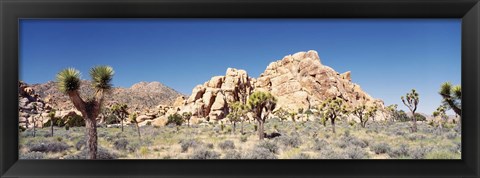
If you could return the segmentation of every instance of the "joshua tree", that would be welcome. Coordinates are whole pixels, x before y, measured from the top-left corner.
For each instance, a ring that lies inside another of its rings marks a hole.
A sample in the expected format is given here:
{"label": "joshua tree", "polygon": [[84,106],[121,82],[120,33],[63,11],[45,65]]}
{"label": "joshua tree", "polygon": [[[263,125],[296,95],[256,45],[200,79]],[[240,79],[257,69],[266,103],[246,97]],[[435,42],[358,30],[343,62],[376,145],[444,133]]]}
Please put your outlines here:
{"label": "joshua tree", "polygon": [[230,109],[230,111],[228,115],[227,116],[232,123],[233,124],[233,128],[232,133],[234,133],[236,128],[236,122],[241,122],[242,124],[241,132],[243,135],[243,119],[242,119],[246,114],[247,108],[245,107],[247,106],[242,103],[237,101],[230,104],[229,103]]}
{"label": "joshua tree", "polygon": [[108,93],[111,90],[112,86],[111,82],[114,74],[114,72],[112,68],[108,66],[98,66],[90,69],[90,75],[92,79],[92,85],[94,89],[95,93],[92,97],[85,101],[80,96],[79,90],[81,81],[80,80],[80,73],[77,69],[69,68],[65,69],[58,73],[56,77],[58,84],[59,90],[67,94],[75,107],[75,108],[81,112],[85,121],[86,126],[87,130],[87,147],[89,151],[88,155],[88,159],[96,159],[97,155],[97,130],[96,119],[99,114],[100,113],[104,98],[104,95]]}
{"label": "joshua tree", "polygon": [[299,116],[299,120],[301,120],[303,118],[304,110],[303,108],[298,108],[297,113]]}
{"label": "joshua tree", "polygon": [[365,104],[362,104],[354,108],[352,112],[355,116],[359,118],[361,126],[364,128],[366,127],[366,123],[368,122],[369,118],[373,116],[374,115],[376,111],[376,107],[375,106],[369,107],[367,108]]}
{"label": "joshua tree", "polygon": [[288,111],[287,111],[282,108],[278,108],[280,109],[277,109],[274,113],[282,122],[287,119],[289,115]]}
{"label": "joshua tree", "polygon": [[258,135],[260,140],[264,140],[264,124],[269,115],[275,108],[277,100],[274,96],[267,92],[255,91],[257,92],[252,93],[248,99],[248,104],[249,108],[253,111],[255,119],[258,121]]}
{"label": "joshua tree", "polygon": [[447,118],[448,120],[448,117],[446,113],[447,108],[445,107],[447,106],[442,105],[440,106],[436,109],[437,110],[433,112],[433,116],[435,117],[439,117],[441,119],[439,123],[440,128],[443,128],[443,123]]}
{"label": "joshua tree", "polygon": [[461,86],[459,85],[452,87],[451,83],[450,82],[446,82],[442,84],[439,94],[442,96],[444,105],[448,106],[449,108],[446,109],[452,108],[451,109],[459,116],[461,116],[461,103],[462,93]]}
{"label": "joshua tree", "polygon": [[187,126],[190,127],[189,123],[192,116],[192,113],[190,112],[184,112],[182,113],[183,119],[187,121]]}
{"label": "joshua tree", "polygon": [[122,133],[124,131],[124,127],[123,120],[126,119],[129,114],[127,110],[128,106],[126,104],[122,104],[116,103],[110,107],[112,108],[110,109],[113,115],[119,120],[120,120],[121,128]]}
{"label": "joshua tree", "polygon": [[135,125],[137,129],[137,132],[140,139],[141,137],[140,128],[138,124],[137,117],[137,113],[134,113],[130,115],[130,122],[135,124]]}
{"label": "joshua tree", "polygon": [[307,116],[306,120],[308,121],[310,115],[314,114],[313,113],[310,109],[308,109],[303,113],[306,114],[306,118]]}
{"label": "joshua tree", "polygon": [[51,135],[53,138],[54,134],[54,127],[55,121],[54,123],[55,119],[55,114],[56,112],[53,108],[48,114],[48,116],[50,119]]}
{"label": "joshua tree", "polygon": [[417,122],[416,124],[417,117],[416,119],[415,114],[419,101],[419,95],[416,91],[415,89],[412,89],[411,93],[407,93],[406,96],[401,96],[401,99],[405,106],[407,106],[410,111],[411,111],[413,120],[412,132],[417,132]]}
{"label": "joshua tree", "polygon": [[297,114],[296,112],[289,112],[289,116],[290,116],[293,122],[296,122],[296,118]]}
{"label": "joshua tree", "polygon": [[335,120],[340,117],[348,113],[346,109],[346,107],[343,103],[343,99],[341,99],[337,97],[332,97],[334,98],[329,98],[324,101],[321,105],[320,107],[323,112],[324,117],[325,119],[325,121],[329,119],[330,120],[332,125],[332,129],[333,133],[336,133],[335,128]]}
{"label": "joshua tree", "polygon": [[393,122],[395,121],[397,109],[398,105],[397,104],[393,104],[388,106],[387,105],[386,109],[390,115],[392,123]]}
{"label": "joshua tree", "polygon": [[377,110],[378,112],[378,106],[376,105],[372,105],[374,106],[369,107],[367,113],[368,117],[371,117],[373,121],[375,121],[375,117]]}

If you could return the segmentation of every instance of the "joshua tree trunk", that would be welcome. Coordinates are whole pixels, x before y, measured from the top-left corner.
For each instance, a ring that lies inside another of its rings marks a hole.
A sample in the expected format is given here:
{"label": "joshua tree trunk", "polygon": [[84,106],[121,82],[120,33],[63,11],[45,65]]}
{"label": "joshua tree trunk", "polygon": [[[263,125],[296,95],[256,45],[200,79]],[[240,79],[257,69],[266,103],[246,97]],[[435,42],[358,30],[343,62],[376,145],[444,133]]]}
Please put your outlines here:
{"label": "joshua tree trunk", "polygon": [[259,140],[263,140],[264,138],[264,123],[260,120],[258,120],[258,132]]}
{"label": "joshua tree trunk", "polygon": [[140,129],[137,122],[135,122],[135,123],[137,130],[137,131],[139,138],[141,138]]}
{"label": "joshua tree trunk", "polygon": [[51,135],[53,138],[54,134],[54,130],[53,123],[54,125],[53,119],[52,117],[50,121],[51,127]]}
{"label": "joshua tree trunk", "polygon": [[37,136],[36,135],[36,121],[34,116],[33,118],[33,137]]}
{"label": "joshua tree trunk", "polygon": [[[68,93],[71,100],[77,110],[79,110],[84,118],[86,126],[87,132],[87,141],[88,155],[87,159],[96,159],[97,151],[97,133],[96,118],[99,114],[101,104],[103,100],[103,93],[97,93],[96,97],[96,101],[91,101],[88,103],[84,102],[79,95],[78,91],[73,91]],[[91,105],[91,107],[87,107],[87,105]]]}
{"label": "joshua tree trunk", "polygon": [[29,127],[29,123],[28,118],[27,116],[25,124],[26,125],[26,129],[30,128]]}
{"label": "joshua tree trunk", "polygon": [[412,133],[413,132],[417,132],[417,120],[415,116],[415,113],[412,109],[411,111],[413,119]]}
{"label": "joshua tree trunk", "polygon": [[88,154],[88,159],[96,159],[97,157],[97,131],[96,120],[94,119],[89,118],[85,118],[87,133],[88,137],[87,138],[87,147],[89,151]]}
{"label": "joshua tree trunk", "polygon": [[233,122],[233,127],[232,134],[234,134],[236,129],[236,122]]}
{"label": "joshua tree trunk", "polygon": [[412,130],[413,132],[417,132],[417,120],[414,114],[416,113],[413,113],[413,126]]}
{"label": "joshua tree trunk", "polygon": [[331,118],[330,118],[332,126],[332,130],[334,134],[336,133],[335,128],[335,119]]}
{"label": "joshua tree trunk", "polygon": [[124,128],[123,119],[121,119],[121,131],[124,132]]}
{"label": "joshua tree trunk", "polygon": [[244,132],[244,122],[242,118],[241,125],[241,133],[243,136]]}
{"label": "joshua tree trunk", "polygon": [[363,129],[364,127],[365,129],[365,125],[366,123],[364,121],[362,116],[360,115],[359,117],[360,123]]}

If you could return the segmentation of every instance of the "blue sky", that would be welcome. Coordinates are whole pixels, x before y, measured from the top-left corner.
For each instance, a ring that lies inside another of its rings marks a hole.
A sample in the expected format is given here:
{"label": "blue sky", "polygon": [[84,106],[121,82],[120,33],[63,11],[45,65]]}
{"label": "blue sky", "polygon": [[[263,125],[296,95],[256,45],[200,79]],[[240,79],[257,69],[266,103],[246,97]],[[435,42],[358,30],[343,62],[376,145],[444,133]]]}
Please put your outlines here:
{"label": "blue sky", "polygon": [[88,69],[95,65],[111,65],[116,72],[113,82],[115,86],[128,87],[141,81],[158,81],[185,94],[190,94],[194,86],[203,83],[216,75],[224,75],[228,67],[244,69],[253,77],[258,77],[265,69],[270,62],[282,59],[286,55],[302,51],[317,50],[323,64],[331,67],[339,72],[352,71],[352,81],[358,84],[370,95],[384,100],[386,105],[398,104],[401,109],[406,109],[401,102],[400,97],[415,87],[420,95],[419,111],[430,115],[442,100],[437,93],[441,82],[450,81],[454,84],[460,84],[461,76],[461,19],[293,19],[139,19],[53,20],[20,20],[20,79],[28,83],[41,83],[54,80],[57,72],[66,67],[75,67],[81,71],[84,79],[88,79]]}

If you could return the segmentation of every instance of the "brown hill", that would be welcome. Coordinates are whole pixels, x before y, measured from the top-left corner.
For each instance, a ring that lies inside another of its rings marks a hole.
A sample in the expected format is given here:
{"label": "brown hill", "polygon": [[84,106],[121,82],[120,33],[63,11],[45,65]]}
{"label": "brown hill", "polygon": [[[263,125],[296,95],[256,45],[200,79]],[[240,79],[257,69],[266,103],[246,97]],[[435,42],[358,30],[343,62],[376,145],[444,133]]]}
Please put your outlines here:
{"label": "brown hill", "polygon": [[[107,95],[105,100],[107,104],[115,102],[126,103],[131,108],[143,109],[154,108],[159,105],[172,105],[176,98],[184,95],[171,88],[166,86],[159,82],[140,82],[128,88],[114,87],[110,95]],[[60,92],[57,87],[55,82],[51,81],[43,84],[34,84],[30,86],[43,98],[48,98],[53,97],[56,102],[52,103],[53,107],[62,110],[68,110],[73,108],[73,105],[66,95]],[[92,96],[93,91],[90,86],[90,82],[86,80],[83,80],[80,88],[80,92],[83,98],[87,98],[87,96]]]}

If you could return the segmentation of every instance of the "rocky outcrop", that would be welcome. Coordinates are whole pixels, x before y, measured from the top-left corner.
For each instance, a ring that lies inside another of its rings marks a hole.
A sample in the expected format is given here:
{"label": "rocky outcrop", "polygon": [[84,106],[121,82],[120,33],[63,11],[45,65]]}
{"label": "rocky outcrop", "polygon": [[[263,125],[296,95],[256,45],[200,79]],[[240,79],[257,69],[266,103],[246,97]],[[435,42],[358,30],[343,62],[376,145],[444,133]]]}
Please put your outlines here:
{"label": "rocky outcrop", "polygon": [[248,96],[254,89],[254,84],[255,80],[253,78],[249,77],[246,71],[232,68],[228,68],[226,72],[225,76],[215,76],[213,77],[202,85],[198,85],[192,90],[192,94],[187,100],[183,109],[183,112],[191,112],[194,118],[205,117],[209,117],[210,120],[216,120],[224,118],[228,112],[228,103],[236,101],[246,101]]}
{"label": "rocky outcrop", "polygon": [[18,88],[19,93],[18,97],[19,99],[19,126],[26,128],[31,128],[34,126],[38,127],[42,127],[47,120],[48,113],[51,111],[52,107],[42,98],[37,94],[33,88],[21,81],[20,80]]}
{"label": "rocky outcrop", "polygon": [[322,64],[318,53],[312,50],[307,52],[299,52],[292,55],[285,56],[283,59],[270,63],[264,72],[256,79],[249,77],[246,71],[231,68],[227,69],[225,76],[217,76],[213,77],[202,85],[198,85],[192,90],[192,94],[187,100],[184,110],[192,112],[194,117],[209,117],[210,120],[216,120],[224,118],[228,112],[228,103],[235,101],[245,101],[254,90],[271,92],[278,99],[277,108],[282,108],[289,111],[296,111],[300,108],[306,109],[318,107],[326,98],[337,96],[344,99],[350,108],[363,104],[370,106],[376,105],[380,109],[377,118],[381,118],[384,111],[384,106],[383,101],[372,97],[361,89],[359,85],[352,82],[351,71],[340,74],[333,69]]}
{"label": "rocky outcrop", "polygon": [[304,109],[317,107],[323,101],[327,98],[336,96],[345,100],[350,108],[363,103],[367,105],[377,105],[380,109],[384,108],[383,101],[374,98],[362,90],[360,86],[352,82],[351,73],[350,71],[340,74],[331,68],[322,64],[317,52],[312,50],[307,52],[299,52],[292,55],[285,56],[282,60],[270,63],[266,70],[261,74],[256,83],[255,89],[269,91],[278,98],[277,108],[296,111],[300,108]]}

